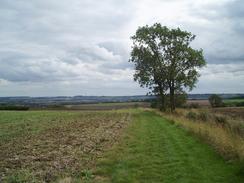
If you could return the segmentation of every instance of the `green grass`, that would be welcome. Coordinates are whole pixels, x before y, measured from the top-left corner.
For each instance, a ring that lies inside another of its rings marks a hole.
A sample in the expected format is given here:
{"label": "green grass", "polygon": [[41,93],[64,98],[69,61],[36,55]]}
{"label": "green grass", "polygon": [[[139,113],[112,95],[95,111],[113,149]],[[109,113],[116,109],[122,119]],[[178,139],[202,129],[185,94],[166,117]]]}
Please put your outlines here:
{"label": "green grass", "polygon": [[123,141],[116,146],[102,158],[100,159],[96,173],[99,177],[98,182],[128,183],[132,182],[139,183],[161,182],[170,183],[193,183],[198,182],[214,183],[219,182],[234,183],[243,182],[243,177],[240,177],[240,165],[228,163],[221,158],[212,148],[207,145],[202,143],[184,130],[166,120],[152,112],[145,112],[139,111],[134,114],[133,120],[126,132]]}
{"label": "green grass", "polygon": [[238,107],[244,106],[244,98],[238,98],[236,99],[227,99],[223,101],[225,105],[230,106],[238,106],[236,107],[240,106]]}
{"label": "green grass", "polygon": [[238,99],[226,99],[223,101],[227,103],[238,102],[244,102],[244,98],[240,98]]}
{"label": "green grass", "polygon": [[24,111],[26,112],[18,111],[0,111],[0,141],[7,140],[12,139],[10,138],[15,138],[29,134],[34,134],[39,133],[50,128],[73,121],[79,118],[82,115],[79,113],[71,112],[67,112],[45,111]]}

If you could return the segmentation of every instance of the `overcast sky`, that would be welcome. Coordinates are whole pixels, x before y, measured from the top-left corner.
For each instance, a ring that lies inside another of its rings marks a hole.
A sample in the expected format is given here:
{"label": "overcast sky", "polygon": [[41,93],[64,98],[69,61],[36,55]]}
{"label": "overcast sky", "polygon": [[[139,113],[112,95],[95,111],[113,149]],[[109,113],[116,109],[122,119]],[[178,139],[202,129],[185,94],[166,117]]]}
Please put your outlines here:
{"label": "overcast sky", "polygon": [[128,95],[145,94],[148,90],[140,88],[138,84],[133,81],[133,65],[128,62],[131,45],[130,37],[134,34],[138,26],[151,25],[157,22],[172,28],[178,27],[191,32],[197,36],[192,45],[195,48],[203,48],[208,66],[202,70],[197,86],[191,93],[209,93],[213,92],[226,93],[244,92],[244,0],[132,0],[105,0],[101,1],[87,0],[0,0],[0,96],[46,96],[69,95]]}

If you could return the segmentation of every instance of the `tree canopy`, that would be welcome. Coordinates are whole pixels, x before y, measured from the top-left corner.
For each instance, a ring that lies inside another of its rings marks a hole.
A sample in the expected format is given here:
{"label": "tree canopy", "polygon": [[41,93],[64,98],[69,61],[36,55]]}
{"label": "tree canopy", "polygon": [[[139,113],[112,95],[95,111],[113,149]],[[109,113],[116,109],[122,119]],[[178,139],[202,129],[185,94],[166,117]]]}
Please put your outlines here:
{"label": "tree canopy", "polygon": [[216,94],[212,94],[209,98],[210,99],[208,99],[212,107],[222,107],[223,106],[223,102],[221,97],[220,96]]}
{"label": "tree canopy", "polygon": [[179,28],[175,29],[171,29],[158,23],[151,26],[146,25],[137,29],[136,34],[132,37],[133,43],[130,60],[129,61],[134,63],[135,69],[134,80],[139,82],[141,87],[148,87],[151,93],[153,93],[161,98],[161,109],[165,109],[165,97],[166,93],[169,93],[170,99],[170,107],[172,111],[175,109],[175,93],[180,93],[187,89],[192,90],[199,76],[198,68],[203,67],[206,63],[204,58],[202,49],[198,50],[191,47],[190,44],[196,37],[189,32],[180,30]]}

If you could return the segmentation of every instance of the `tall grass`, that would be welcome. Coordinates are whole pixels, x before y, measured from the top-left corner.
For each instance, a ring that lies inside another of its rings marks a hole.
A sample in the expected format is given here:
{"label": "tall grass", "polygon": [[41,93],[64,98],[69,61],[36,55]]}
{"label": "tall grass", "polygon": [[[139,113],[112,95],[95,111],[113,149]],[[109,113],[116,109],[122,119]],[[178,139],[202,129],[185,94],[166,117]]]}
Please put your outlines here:
{"label": "tall grass", "polygon": [[190,132],[195,134],[212,146],[224,157],[228,159],[237,160],[244,162],[244,137],[234,131],[232,126],[226,123],[226,119],[221,117],[217,115],[213,115],[218,119],[214,119],[213,117],[209,118],[207,114],[201,113],[196,114],[196,112],[191,112],[189,113],[185,110],[179,110],[176,114],[164,113],[159,113],[164,117],[168,119],[172,122],[179,125],[184,128]]}

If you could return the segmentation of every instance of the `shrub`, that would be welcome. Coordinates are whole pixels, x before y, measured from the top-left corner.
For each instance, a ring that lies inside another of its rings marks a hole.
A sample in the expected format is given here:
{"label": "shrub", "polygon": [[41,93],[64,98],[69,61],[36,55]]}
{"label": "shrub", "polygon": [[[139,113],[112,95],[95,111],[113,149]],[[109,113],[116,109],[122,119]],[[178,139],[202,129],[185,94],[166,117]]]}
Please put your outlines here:
{"label": "shrub", "polygon": [[240,123],[242,124],[232,125],[231,126],[231,130],[236,134],[241,135],[239,136],[244,137],[244,124]]}
{"label": "shrub", "polygon": [[215,94],[214,94],[209,97],[209,101],[212,107],[222,107],[223,106],[223,102],[221,97]]}
{"label": "shrub", "polygon": [[244,106],[244,102],[237,102],[236,105],[238,107],[243,107]]}
{"label": "shrub", "polygon": [[22,111],[29,110],[29,107],[25,106],[14,106],[10,105],[12,106],[6,105],[2,105],[1,107],[0,105],[0,110],[21,110]]}
{"label": "shrub", "polygon": [[191,103],[187,106],[190,108],[195,108],[195,109],[200,107],[201,106],[197,103]]}
{"label": "shrub", "polygon": [[175,106],[178,107],[182,107],[186,104],[187,98],[187,94],[186,93],[182,93],[180,94],[176,94],[175,97]]}
{"label": "shrub", "polygon": [[202,111],[197,115],[199,116],[197,116],[199,120],[204,121],[208,121],[209,117],[209,114],[207,112],[203,111]]}
{"label": "shrub", "polygon": [[197,119],[197,114],[195,112],[189,111],[191,112],[188,112],[186,116],[188,119],[195,120]]}
{"label": "shrub", "polygon": [[156,100],[152,100],[150,104],[151,108],[158,108],[158,101]]}
{"label": "shrub", "polygon": [[139,106],[139,104],[137,102],[135,105],[134,103],[134,108],[138,108]]}
{"label": "shrub", "polygon": [[216,123],[221,124],[222,124],[222,125],[227,123],[227,121],[226,117],[225,117],[221,115],[215,115],[214,118]]}

